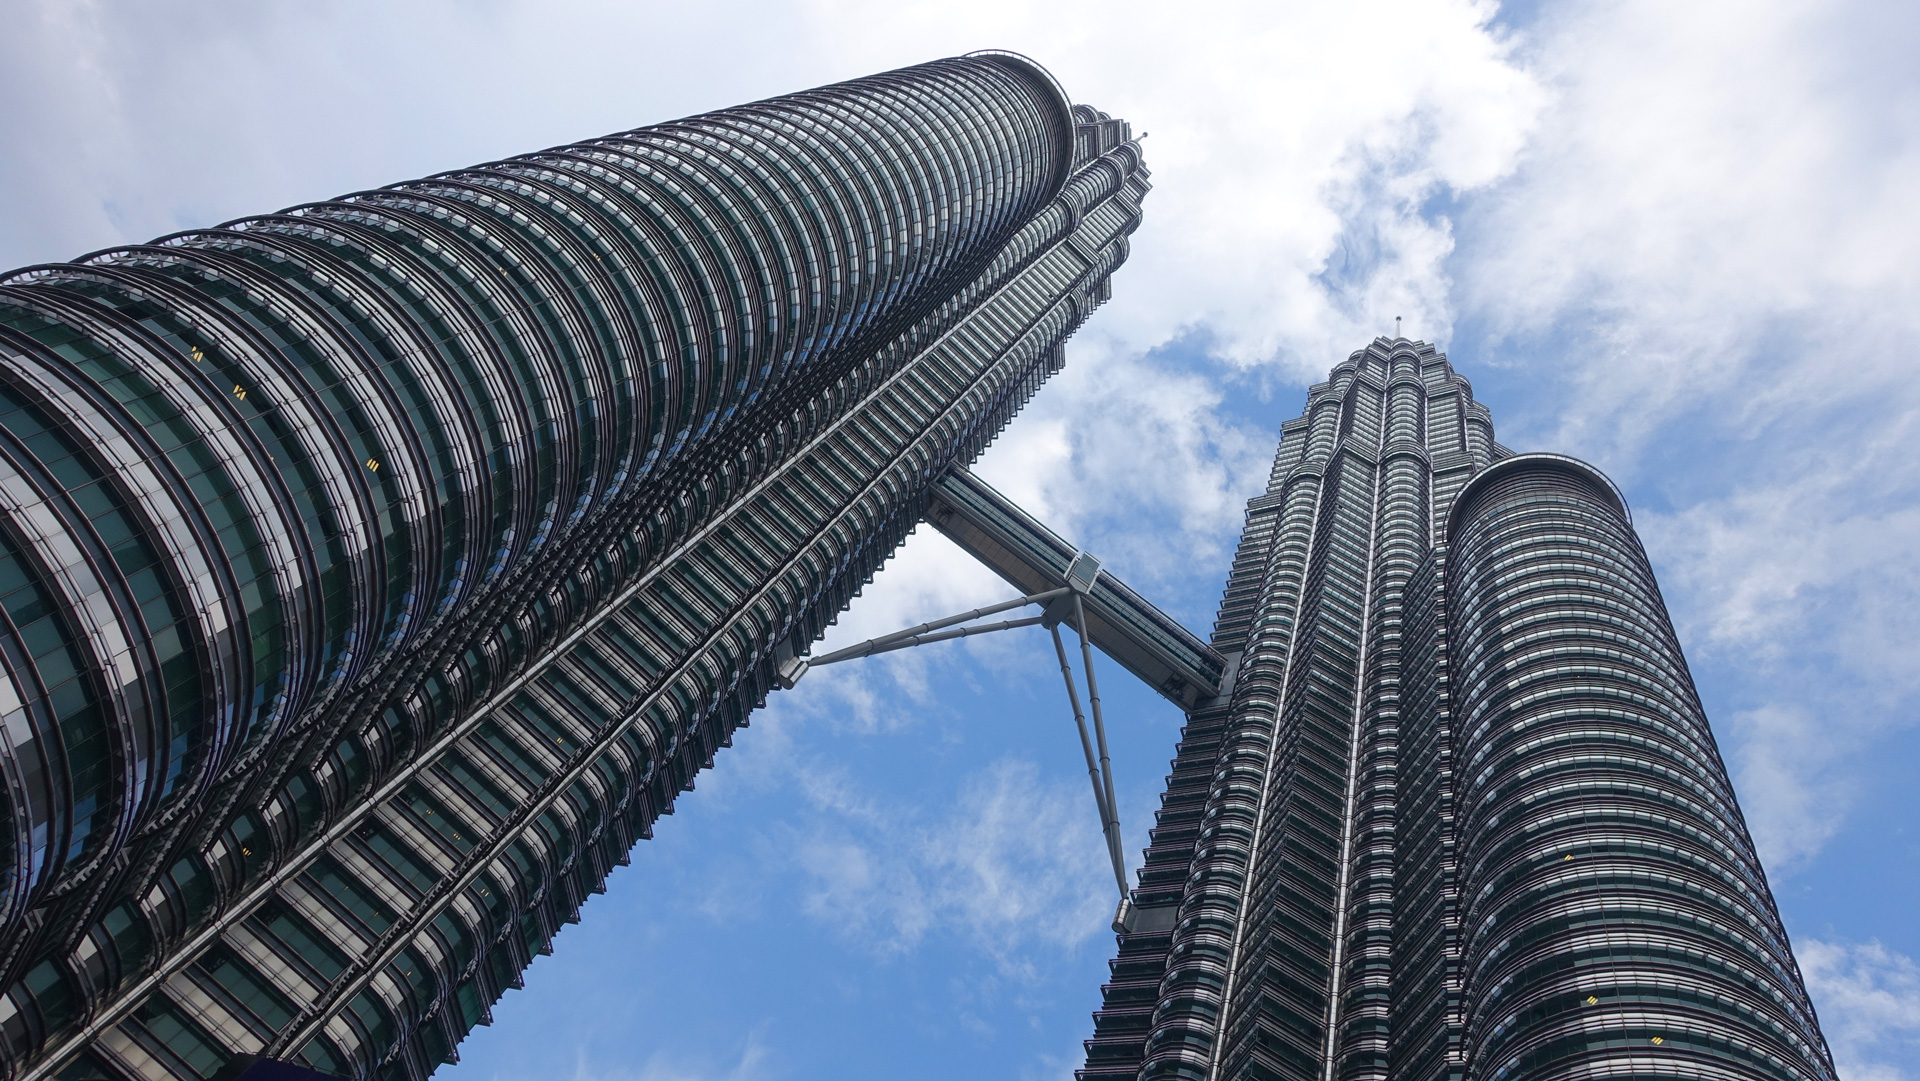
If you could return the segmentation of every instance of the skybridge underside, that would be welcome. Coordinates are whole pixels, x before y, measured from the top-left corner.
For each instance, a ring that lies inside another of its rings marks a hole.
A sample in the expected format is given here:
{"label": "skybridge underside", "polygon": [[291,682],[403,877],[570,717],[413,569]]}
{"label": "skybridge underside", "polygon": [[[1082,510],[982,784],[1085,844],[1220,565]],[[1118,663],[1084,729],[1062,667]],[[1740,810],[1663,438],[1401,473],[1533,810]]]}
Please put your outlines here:
{"label": "skybridge underside", "polygon": [[[1115,661],[1186,712],[1221,693],[1227,667],[1221,655],[1104,569],[1097,574],[1082,597],[1091,641]],[[925,520],[1025,595],[1037,595],[1069,584],[1068,573],[1081,551],[970,472],[956,467],[937,484]],[[1050,622],[1064,621],[1070,600],[1064,597],[1050,602],[1047,614]]]}

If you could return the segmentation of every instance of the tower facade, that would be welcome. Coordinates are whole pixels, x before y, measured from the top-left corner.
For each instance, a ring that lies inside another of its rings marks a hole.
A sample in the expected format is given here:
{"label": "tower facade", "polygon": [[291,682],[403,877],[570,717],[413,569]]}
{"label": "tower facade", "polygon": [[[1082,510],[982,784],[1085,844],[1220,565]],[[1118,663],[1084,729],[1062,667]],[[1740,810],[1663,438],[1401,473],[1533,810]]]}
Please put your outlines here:
{"label": "tower facade", "polygon": [[1267,492],[1252,500],[1212,639],[1232,675],[1221,694],[1189,712],[1134,900],[1138,916],[1120,943],[1081,1079],[1517,1080],[1543,1078],[1833,1079],[1833,1066],[1650,568],[1619,492],[1591,466],[1558,455],[1512,453],[1495,441],[1490,415],[1443,357],[1421,342],[1379,338],[1310,390],[1305,415],[1284,425]]}
{"label": "tower facade", "polygon": [[209,1078],[238,1055],[269,1054],[349,1077],[422,1078],[442,1060],[732,736],[793,654],[817,636],[920,519],[935,480],[977,455],[1062,360],[1062,342],[1103,299],[1137,222],[1148,176],[1125,123],[1069,101],[1042,68],[1010,54],[973,54],[0,276],[0,759],[9,842],[0,892],[0,1044],[7,1078]]}

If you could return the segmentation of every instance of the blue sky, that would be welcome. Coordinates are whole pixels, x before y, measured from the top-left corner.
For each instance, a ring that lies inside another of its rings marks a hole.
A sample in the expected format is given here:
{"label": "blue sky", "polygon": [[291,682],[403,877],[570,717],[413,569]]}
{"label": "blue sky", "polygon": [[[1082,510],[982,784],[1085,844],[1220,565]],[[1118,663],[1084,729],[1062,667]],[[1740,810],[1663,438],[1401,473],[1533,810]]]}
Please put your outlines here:
{"label": "blue sky", "polygon": [[[809,0],[788,4],[378,3],[0,3],[0,265],[31,263],[974,48],[1015,48],[1048,64],[1071,93],[1145,129],[1156,186],[1113,299],[1069,347],[1069,365],[986,456],[980,472],[1199,632],[1208,629],[1245,499],[1262,485],[1279,423],[1297,413],[1305,385],[1401,315],[1470,377],[1509,447],[1573,452],[1608,470],[1632,502],[1844,1074],[1851,1081],[1920,1079],[1920,816],[1913,793],[1920,766],[1919,379],[1909,326],[1920,297],[1920,7],[1851,2],[1174,4]],[[1034,630],[823,670],[772,703],[597,897],[440,1076],[460,1081],[742,1081],[820,1076],[1066,1078],[1075,1062],[1109,953],[1110,883],[1049,644]],[[923,529],[843,619],[828,646],[1008,596],[1006,587]],[[1106,665],[1125,840],[1136,864],[1180,718]]]}

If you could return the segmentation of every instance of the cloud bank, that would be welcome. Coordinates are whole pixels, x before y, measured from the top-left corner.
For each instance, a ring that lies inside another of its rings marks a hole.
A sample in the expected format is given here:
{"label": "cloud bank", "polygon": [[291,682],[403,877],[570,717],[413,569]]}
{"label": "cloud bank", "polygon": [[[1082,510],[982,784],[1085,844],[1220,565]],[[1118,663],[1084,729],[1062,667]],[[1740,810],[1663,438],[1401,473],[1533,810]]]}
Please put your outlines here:
{"label": "cloud bank", "polygon": [[[1445,347],[1493,407],[1504,443],[1586,456],[1626,487],[1791,926],[1822,929],[1801,955],[1846,1072],[1855,1081],[1907,1076],[1919,932],[1874,924],[1866,893],[1920,891],[1920,855],[1867,832],[1862,810],[1888,776],[1910,776],[1920,695],[1920,467],[1911,451],[1920,405],[1906,323],[1920,306],[1920,8],[1849,0],[1665,5],[1629,0],[1508,9],[1482,2],[1138,4],[801,0],[791,3],[268,2],[154,6],[6,0],[0,52],[0,263],[39,261],[974,48],[1017,48],[1045,62],[1071,92],[1144,130],[1156,187],[1114,297],[1069,347],[1069,365],[981,461],[979,472],[1199,631],[1209,624],[1245,500],[1263,485],[1277,427],[1332,364],[1404,315],[1409,333]],[[766,926],[864,958],[858,982],[940,1002],[942,1021],[1007,1043],[1007,1072],[1061,1075],[1084,1034],[1109,891],[1076,763],[982,717],[1033,708],[1033,729],[1058,722],[1052,673],[1003,636],[816,674],[769,709],[683,806],[728,831],[714,851],[640,850],[649,883],[680,882],[702,927]],[[828,636],[829,647],[1007,596],[1008,588],[923,529]],[[791,1006],[738,990],[716,992],[757,1040],[732,1059],[647,1050],[640,1076],[763,1076],[835,1045],[761,1022]],[[1124,722],[1142,741],[1126,765],[1129,846],[1142,839],[1175,719],[1145,703]],[[538,1075],[539,1038],[512,1043],[497,1029],[477,1037],[459,1075]],[[618,1061],[622,1037],[596,1029],[586,1061]],[[942,989],[909,981],[909,969],[977,973]],[[672,937],[647,939],[648,956],[675,957]]]}

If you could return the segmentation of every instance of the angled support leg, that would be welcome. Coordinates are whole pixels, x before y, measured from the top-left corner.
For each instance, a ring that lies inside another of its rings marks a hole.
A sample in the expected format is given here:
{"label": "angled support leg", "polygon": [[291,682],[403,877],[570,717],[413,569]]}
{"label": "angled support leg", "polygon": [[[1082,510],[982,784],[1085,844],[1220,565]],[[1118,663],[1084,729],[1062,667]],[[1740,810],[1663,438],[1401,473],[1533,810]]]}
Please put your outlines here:
{"label": "angled support leg", "polygon": [[1100,773],[1068,659],[1058,627],[1054,625],[1050,629],[1073,714],[1083,749],[1096,806],[1100,816],[1102,832],[1112,861],[1117,886],[1123,899],[1126,895],[1124,864],[1119,860],[1114,842],[1118,827],[1104,792]]}
{"label": "angled support leg", "polygon": [[1113,921],[1117,934],[1131,927],[1132,909],[1126,882],[1124,854],[1117,811],[1117,804],[1096,676],[1093,664],[1091,637],[1087,627],[1081,592],[1076,590],[1072,595],[1076,628],[1079,635],[1099,756],[1098,765],[1104,796],[1108,826],[1107,840],[1120,892],[1120,902]]}
{"label": "angled support leg", "polygon": [[910,647],[995,631],[1020,628],[1042,623],[1041,616],[932,633],[989,615],[1033,604],[1044,604],[1069,592],[1070,588],[1065,586],[980,608],[885,635],[815,658],[793,656],[781,662],[777,676],[782,686],[790,690],[810,668]]}
{"label": "angled support leg", "polygon": [[[778,682],[789,690],[809,668],[957,638],[1042,624],[1050,630],[1082,747],[1119,898],[1112,925],[1117,934],[1129,931],[1134,923],[1110,756],[1099,690],[1092,659],[1092,640],[1084,599],[1101,573],[1099,561],[1088,553],[1078,551],[1063,575],[1067,584],[888,634],[813,658],[783,654],[777,665]],[[1071,620],[1079,636],[1093,723],[1090,736],[1059,625],[1068,615],[1059,608],[1071,599]],[[1044,605],[1058,600],[1039,616],[978,625],[973,620],[1031,604]]]}

